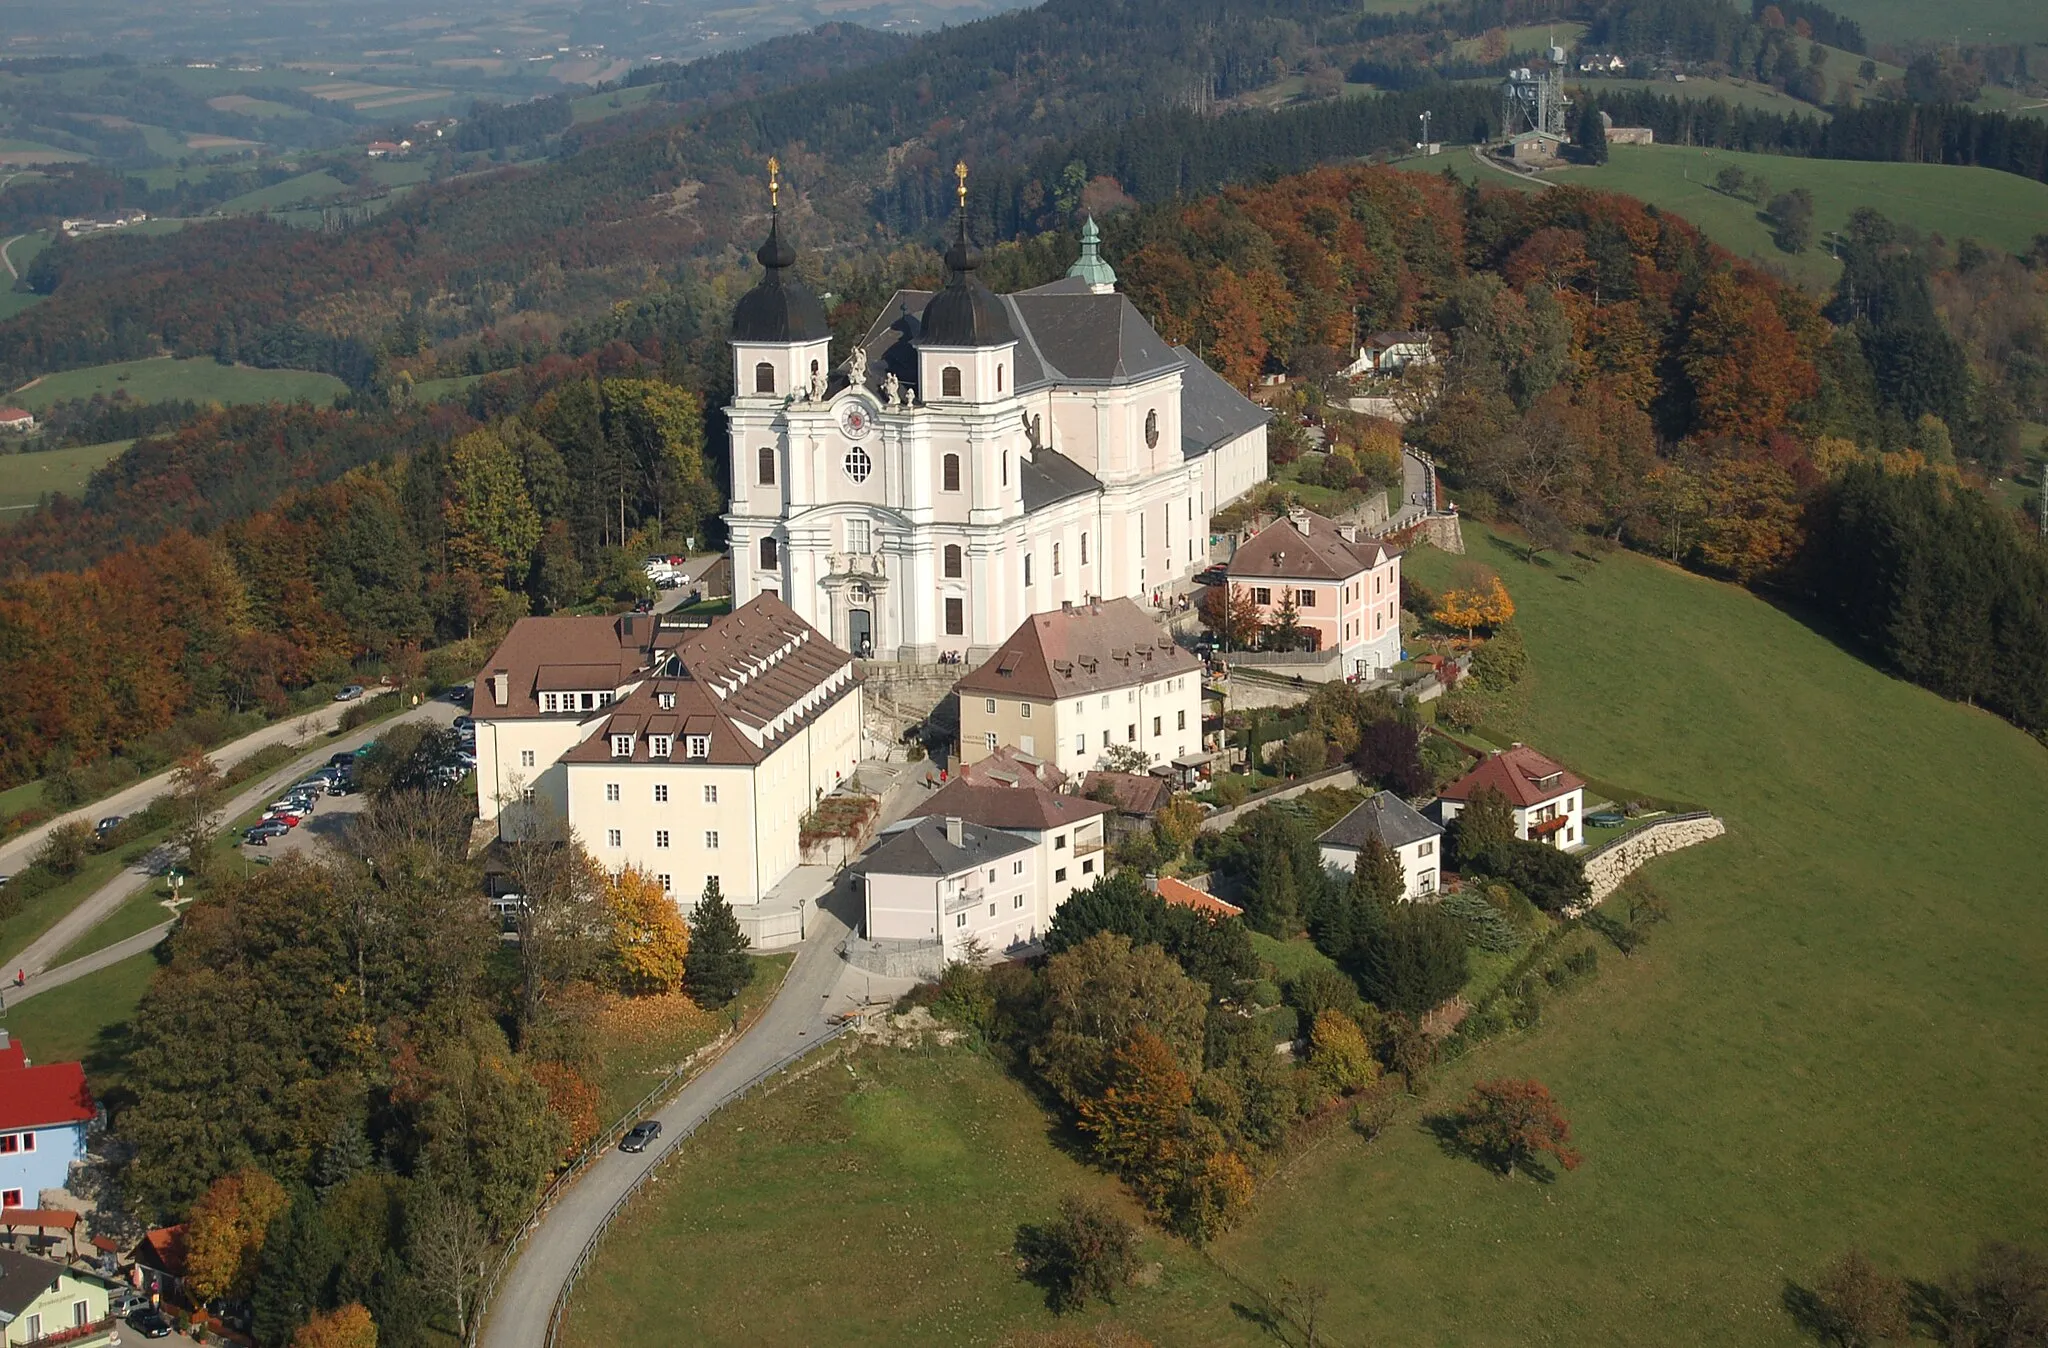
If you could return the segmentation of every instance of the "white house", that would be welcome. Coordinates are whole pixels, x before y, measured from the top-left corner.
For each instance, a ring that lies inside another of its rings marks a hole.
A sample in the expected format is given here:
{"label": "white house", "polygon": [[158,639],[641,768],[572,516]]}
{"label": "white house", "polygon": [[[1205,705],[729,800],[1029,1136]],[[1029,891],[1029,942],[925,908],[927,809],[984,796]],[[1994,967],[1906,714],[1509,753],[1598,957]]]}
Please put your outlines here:
{"label": "white house", "polygon": [[1398,375],[1411,364],[1432,364],[1435,358],[1430,335],[1427,331],[1407,330],[1374,333],[1361,343],[1356,356],[1340,373],[1354,378],[1366,375]]}
{"label": "white house", "polygon": [[910,813],[912,818],[957,817],[969,823],[1018,835],[1034,845],[1038,858],[1036,870],[1039,899],[1035,924],[1040,932],[1075,889],[1087,887],[1108,872],[1106,823],[1112,807],[1079,795],[1051,791],[1026,780],[1010,786],[982,784],[957,778],[915,806]]}
{"label": "white house", "polygon": [[1526,840],[1544,842],[1566,851],[1584,845],[1583,805],[1584,781],[1561,765],[1525,745],[1519,744],[1495,753],[1441,792],[1438,809],[1445,825],[1458,816],[1476,793],[1489,788],[1502,795],[1513,809],[1516,836]]}
{"label": "white house", "polygon": [[1349,873],[1356,870],[1359,856],[1375,838],[1398,858],[1404,874],[1403,898],[1412,901],[1436,893],[1440,883],[1442,827],[1432,822],[1391,792],[1381,790],[1318,836],[1324,867]]}
{"label": "white house", "polygon": [[1174,643],[1162,626],[1128,598],[1072,604],[1027,618],[985,662],[959,681],[962,761],[972,763],[1006,745],[1051,763],[1075,778],[1103,764],[1111,748],[1135,748],[1153,766],[1202,751],[1200,660]]}
{"label": "white house", "polygon": [[506,838],[565,822],[597,862],[614,871],[632,865],[654,876],[686,907],[713,875],[734,905],[756,904],[799,863],[799,829],[804,812],[858,767],[861,697],[851,658],[774,597],[762,596],[702,629],[657,626],[651,615],[527,618],[515,625],[479,679],[476,703],[479,811]]}
{"label": "white house", "polygon": [[24,434],[35,430],[36,422],[34,415],[26,410],[13,407],[0,407],[0,432]]}
{"label": "white house", "polygon": [[1148,598],[1206,567],[1209,515],[1266,477],[1266,412],[1159,335],[1122,293],[1089,228],[1081,258],[1061,281],[1000,297],[978,279],[980,254],[967,238],[963,213],[941,290],[896,292],[845,362],[833,365],[824,308],[793,272],[797,258],[775,220],[758,255],[764,276],[736,305],[731,330],[735,394],[727,410],[732,471],[728,527],[736,602],[774,593],[843,648],[887,660],[984,659],[1027,617],[1096,596]]}
{"label": "white house", "polygon": [[894,833],[865,857],[857,868],[863,896],[865,936],[871,941],[940,942],[948,962],[966,957],[970,943],[993,955],[1035,942],[1049,918],[1042,911],[1038,845],[1025,836],[966,822],[957,816],[927,816]]}

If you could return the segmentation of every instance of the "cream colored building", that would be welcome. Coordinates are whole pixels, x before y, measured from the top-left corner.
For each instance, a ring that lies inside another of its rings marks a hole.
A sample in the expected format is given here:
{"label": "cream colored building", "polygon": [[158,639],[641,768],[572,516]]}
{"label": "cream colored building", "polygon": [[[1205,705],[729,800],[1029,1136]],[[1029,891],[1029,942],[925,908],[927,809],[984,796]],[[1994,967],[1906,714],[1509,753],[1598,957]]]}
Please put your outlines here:
{"label": "cream colored building", "polygon": [[1022,779],[1013,785],[987,784],[967,779],[956,779],[914,806],[908,817],[956,817],[979,826],[1000,830],[1025,838],[1036,850],[1037,902],[1033,925],[1040,933],[1074,890],[1089,886],[1108,872],[1107,823],[1110,806],[1079,795],[1051,790]]}
{"label": "cream colored building", "polygon": [[683,908],[694,904],[710,876],[735,906],[757,904],[799,864],[801,818],[816,802],[856,771],[860,749],[861,703],[852,660],[773,596],[763,596],[703,629],[658,627],[646,616],[527,619],[516,625],[480,680],[476,707],[480,812],[497,821],[501,838],[563,820],[594,859],[611,871],[633,866],[657,877]]}
{"label": "cream colored building", "polygon": [[1038,846],[1027,836],[968,823],[958,816],[926,816],[895,832],[865,857],[857,869],[863,902],[865,936],[873,941],[941,944],[946,962],[965,959],[975,945],[985,954],[1000,955],[1036,942],[1049,918],[1045,908]]}
{"label": "cream colored building", "polygon": [[1158,622],[1127,598],[1085,602],[1030,616],[985,662],[959,682],[962,763],[974,763],[1004,744],[1049,762],[1071,777],[1105,765],[1111,749],[1128,746],[1143,754],[1149,767],[1202,751],[1200,661],[1176,645]]}

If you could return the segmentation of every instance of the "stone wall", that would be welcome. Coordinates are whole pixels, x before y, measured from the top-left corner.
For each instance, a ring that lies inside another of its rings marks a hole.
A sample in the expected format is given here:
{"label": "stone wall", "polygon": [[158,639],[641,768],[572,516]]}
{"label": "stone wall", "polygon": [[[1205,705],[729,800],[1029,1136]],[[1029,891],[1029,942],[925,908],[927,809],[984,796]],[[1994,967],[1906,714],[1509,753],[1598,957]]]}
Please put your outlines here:
{"label": "stone wall", "polygon": [[1654,821],[1585,855],[1584,868],[1591,890],[1592,902],[1597,904],[1619,887],[1633,871],[1652,859],[1723,835],[1726,831],[1722,820],[1710,813],[1698,813],[1674,816]]}
{"label": "stone wall", "polygon": [[920,942],[894,940],[872,941],[856,935],[849,935],[840,947],[841,956],[854,967],[879,976],[925,980],[936,979],[943,972],[946,961],[943,946],[937,941]]}

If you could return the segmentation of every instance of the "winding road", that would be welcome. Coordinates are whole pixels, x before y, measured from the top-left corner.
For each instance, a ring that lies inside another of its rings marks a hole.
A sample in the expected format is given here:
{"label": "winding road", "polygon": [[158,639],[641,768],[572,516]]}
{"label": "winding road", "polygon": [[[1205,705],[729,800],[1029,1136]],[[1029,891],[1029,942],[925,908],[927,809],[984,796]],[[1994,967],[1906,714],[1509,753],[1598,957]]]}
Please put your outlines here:
{"label": "winding road", "polygon": [[19,279],[18,273],[8,253],[13,243],[27,236],[18,234],[0,242],[0,264],[4,264],[9,277],[13,279]]}
{"label": "winding road", "polygon": [[555,1303],[573,1276],[584,1249],[603,1226],[609,1213],[641,1176],[677,1146],[731,1093],[780,1061],[825,1038],[831,1014],[851,1010],[872,994],[894,993],[908,987],[909,980],[871,979],[845,963],[836,950],[849,928],[841,917],[821,905],[812,908],[807,935],[776,997],[759,1020],[652,1116],[663,1124],[662,1137],[643,1154],[629,1154],[614,1150],[601,1157],[540,1220],[487,1306],[479,1348],[544,1348]]}

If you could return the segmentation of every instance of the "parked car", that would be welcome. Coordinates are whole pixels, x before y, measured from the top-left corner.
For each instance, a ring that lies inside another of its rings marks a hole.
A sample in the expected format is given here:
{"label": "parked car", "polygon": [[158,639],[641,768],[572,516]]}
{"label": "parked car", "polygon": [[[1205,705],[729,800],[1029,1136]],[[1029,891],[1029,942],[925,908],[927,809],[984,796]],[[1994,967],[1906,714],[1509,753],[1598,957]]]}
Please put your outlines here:
{"label": "parked car", "polygon": [[131,1313],[128,1323],[144,1339],[157,1339],[169,1337],[173,1329],[172,1321],[159,1309],[146,1305]]}
{"label": "parked car", "polygon": [[619,1145],[621,1151],[632,1153],[643,1152],[660,1134],[662,1130],[661,1122],[654,1120],[647,1120],[636,1124],[625,1133]]}
{"label": "parked car", "polygon": [[288,797],[272,803],[266,807],[266,814],[294,814],[302,817],[313,812],[300,798]]}
{"label": "parked car", "polygon": [[246,830],[243,839],[244,843],[253,846],[266,846],[271,839],[283,836],[289,831],[289,827],[280,821],[272,820],[263,820]]}
{"label": "parked car", "polygon": [[289,810],[272,810],[266,812],[258,823],[272,822],[279,823],[288,829],[296,828],[303,820],[304,816]]}
{"label": "parked car", "polygon": [[95,828],[95,836],[103,839],[121,825],[124,821],[124,816],[115,815],[105,817],[99,820]]}
{"label": "parked car", "polygon": [[473,697],[473,688],[469,685],[457,685],[446,690],[443,696],[451,703],[464,706],[470,705]]}
{"label": "parked car", "polygon": [[356,760],[354,751],[341,751],[330,756],[328,767],[346,770],[352,768]]}
{"label": "parked car", "polygon": [[465,714],[455,717],[451,724],[453,729],[460,733],[474,733],[475,727],[474,718],[469,715]]}
{"label": "parked car", "polygon": [[334,700],[340,702],[347,702],[359,699],[364,695],[365,691],[363,685],[351,684],[343,687],[335,694]]}
{"label": "parked car", "polygon": [[117,1318],[124,1317],[148,1305],[148,1298],[141,1292],[129,1287],[117,1287],[109,1292],[109,1314]]}

